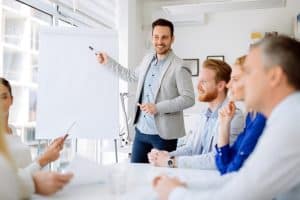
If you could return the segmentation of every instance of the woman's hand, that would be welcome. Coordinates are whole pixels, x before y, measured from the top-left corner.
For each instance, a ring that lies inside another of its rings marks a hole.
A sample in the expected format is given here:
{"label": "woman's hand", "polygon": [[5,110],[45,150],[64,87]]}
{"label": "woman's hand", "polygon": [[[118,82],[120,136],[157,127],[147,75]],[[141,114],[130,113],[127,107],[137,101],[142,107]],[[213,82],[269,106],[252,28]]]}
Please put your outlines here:
{"label": "woman's hand", "polygon": [[35,191],[37,194],[46,195],[51,195],[62,189],[66,184],[68,184],[71,179],[72,179],[73,175],[72,173],[62,174],[56,172],[52,172],[38,171],[33,174],[33,178],[35,186]]}
{"label": "woman's hand", "polygon": [[228,144],[229,144],[230,126],[231,120],[233,119],[235,112],[236,107],[234,103],[235,102],[230,101],[227,106],[223,107],[219,112],[219,123],[220,121],[219,127],[218,146],[218,147],[222,147]]}
{"label": "woman's hand", "polygon": [[234,103],[235,102],[230,101],[227,106],[226,106],[221,109],[220,108],[219,115],[219,120],[222,125],[226,125],[230,124],[230,123],[234,116],[236,107]]}
{"label": "woman's hand", "polygon": [[63,148],[65,139],[63,138],[65,137],[58,137],[60,138],[56,138],[47,148],[46,151],[42,154],[38,160],[39,163],[41,167],[43,167],[51,162],[52,162],[58,159],[60,155],[60,152]]}

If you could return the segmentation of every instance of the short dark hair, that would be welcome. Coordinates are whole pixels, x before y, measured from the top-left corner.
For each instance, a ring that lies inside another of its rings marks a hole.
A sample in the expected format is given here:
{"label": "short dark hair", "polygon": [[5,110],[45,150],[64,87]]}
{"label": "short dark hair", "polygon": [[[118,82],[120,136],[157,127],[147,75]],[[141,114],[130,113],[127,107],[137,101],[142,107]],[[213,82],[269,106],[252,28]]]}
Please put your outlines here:
{"label": "short dark hair", "polygon": [[172,22],[168,20],[160,18],[156,20],[152,23],[152,34],[154,29],[156,26],[166,26],[170,28],[171,35],[173,38],[174,31],[174,27]]}
{"label": "short dark hair", "polygon": [[9,81],[4,78],[0,77],[0,84],[1,84],[7,88],[9,92],[10,96],[12,96],[12,91],[11,86],[9,82]]}
{"label": "short dark hair", "polygon": [[276,65],[280,66],[286,75],[289,83],[297,90],[300,90],[300,42],[290,37],[283,35],[277,36],[272,36],[264,38],[260,41],[254,44],[252,48],[258,47],[261,48],[263,60],[265,67],[271,67]]}

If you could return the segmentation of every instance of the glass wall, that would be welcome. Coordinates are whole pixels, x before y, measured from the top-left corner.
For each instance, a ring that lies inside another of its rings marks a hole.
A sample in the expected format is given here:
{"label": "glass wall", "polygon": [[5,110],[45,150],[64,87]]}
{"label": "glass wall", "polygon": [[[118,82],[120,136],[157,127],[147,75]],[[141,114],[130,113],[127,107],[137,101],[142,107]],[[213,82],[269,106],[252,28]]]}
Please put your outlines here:
{"label": "glass wall", "polygon": [[[34,158],[44,149],[49,141],[39,141],[35,140],[36,113],[37,95],[38,84],[37,79],[39,67],[38,63],[39,47],[39,32],[41,28],[52,26],[66,26],[71,27],[75,25],[73,19],[71,24],[66,19],[62,19],[14,0],[0,0],[0,17],[1,21],[0,34],[0,76],[4,77],[10,81],[12,85],[14,100],[10,113],[9,123],[16,128],[23,141],[32,147],[32,154]],[[114,149],[114,145],[113,141],[94,141],[81,139],[79,140],[66,142],[66,150],[63,154],[64,158],[69,156],[75,149],[75,145],[78,153],[91,159],[104,163],[113,163],[115,160]],[[124,122],[122,121],[120,126],[124,128]],[[51,5],[50,1],[43,0]],[[126,158],[124,154],[121,157]],[[98,149],[102,149],[101,153]]]}

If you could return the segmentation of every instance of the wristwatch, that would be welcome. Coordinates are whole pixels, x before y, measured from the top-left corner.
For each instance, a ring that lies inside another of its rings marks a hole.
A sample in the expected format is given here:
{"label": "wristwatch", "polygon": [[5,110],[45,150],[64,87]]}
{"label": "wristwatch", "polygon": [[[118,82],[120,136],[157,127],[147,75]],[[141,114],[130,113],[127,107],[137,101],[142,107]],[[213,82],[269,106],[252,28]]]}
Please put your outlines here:
{"label": "wristwatch", "polygon": [[175,168],[175,157],[173,156],[171,156],[168,161],[167,163],[170,168]]}

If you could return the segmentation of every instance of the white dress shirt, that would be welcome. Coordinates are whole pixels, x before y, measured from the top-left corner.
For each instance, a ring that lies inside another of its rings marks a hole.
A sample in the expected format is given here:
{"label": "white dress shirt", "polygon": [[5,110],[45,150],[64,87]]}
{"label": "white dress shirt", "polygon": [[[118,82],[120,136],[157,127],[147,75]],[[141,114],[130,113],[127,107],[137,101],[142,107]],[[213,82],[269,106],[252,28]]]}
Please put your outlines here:
{"label": "white dress shirt", "polygon": [[26,144],[22,143],[20,136],[17,133],[16,129],[12,126],[10,126],[12,133],[10,134],[5,134],[6,141],[12,157],[13,158],[15,163],[18,168],[24,168],[31,164],[32,163],[32,159],[30,149]]}
{"label": "white dress shirt", "polygon": [[178,188],[172,191],[168,200],[191,200],[195,199],[208,200],[216,200],[225,199],[236,200],[271,199],[276,198],[276,200],[296,200],[300,199],[300,120],[300,92],[297,92],[287,97],[274,108],[267,122],[264,132],[259,140],[255,149],[238,173],[226,184],[219,190],[201,190],[194,191],[183,188]]}
{"label": "white dress shirt", "polygon": [[19,182],[21,191],[21,197],[24,198],[30,198],[33,193],[35,192],[35,188],[32,176],[33,173],[40,170],[41,166],[35,161],[33,163],[32,159],[30,149],[26,144],[22,143],[21,139],[18,135],[15,128],[11,126],[10,127],[12,130],[12,134],[5,134],[6,136],[6,141],[11,154],[11,156],[18,169]]}
{"label": "white dress shirt", "polygon": [[0,153],[0,175],[1,179],[0,184],[0,199],[3,200],[16,200],[20,199],[19,186],[17,174],[14,170],[12,166],[11,167],[9,163]]}

